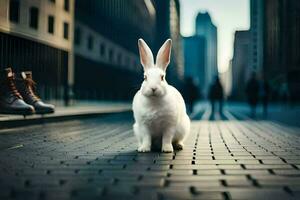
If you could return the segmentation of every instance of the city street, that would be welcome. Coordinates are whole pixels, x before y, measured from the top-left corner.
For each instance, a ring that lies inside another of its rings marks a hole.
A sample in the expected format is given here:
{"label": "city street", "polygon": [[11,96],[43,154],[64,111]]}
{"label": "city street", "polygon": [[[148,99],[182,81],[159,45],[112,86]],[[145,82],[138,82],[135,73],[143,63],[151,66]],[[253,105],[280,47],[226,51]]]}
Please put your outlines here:
{"label": "city street", "polygon": [[130,199],[156,199],[160,200],[171,199],[273,199],[300,199],[300,138],[296,135],[300,129],[266,120],[256,121],[243,117],[235,112],[225,111],[223,116],[216,117],[217,121],[209,121],[209,108],[195,113],[190,136],[187,138],[184,150],[170,154],[157,152],[149,153],[136,153],[137,144],[132,131],[132,125],[133,121],[131,113],[113,114],[108,116],[14,128],[0,130],[0,199]]}
{"label": "city street", "polygon": [[[95,0],[0,0],[0,200],[192,200],[289,200],[300,199],[300,0]],[[162,140],[156,137],[149,137],[149,133],[160,136]],[[175,149],[183,149],[172,153],[172,142]],[[189,121],[187,115],[191,118],[191,130]],[[163,147],[157,147],[161,141]],[[189,131],[189,136],[182,141]]]}

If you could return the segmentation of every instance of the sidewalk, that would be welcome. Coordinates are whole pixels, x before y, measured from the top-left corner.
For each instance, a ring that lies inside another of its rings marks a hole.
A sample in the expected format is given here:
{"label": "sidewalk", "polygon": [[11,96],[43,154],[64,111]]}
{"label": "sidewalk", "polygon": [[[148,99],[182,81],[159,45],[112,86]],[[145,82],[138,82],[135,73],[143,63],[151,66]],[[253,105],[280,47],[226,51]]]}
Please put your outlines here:
{"label": "sidewalk", "polygon": [[[261,105],[258,106],[256,110],[257,112],[256,118],[253,120],[268,120],[281,123],[292,126],[296,127],[300,127],[300,118],[299,120],[300,112],[300,107],[299,105],[292,107],[285,106],[278,104],[270,104],[268,107],[268,114],[267,116],[263,116],[263,110]],[[250,109],[247,103],[234,103],[231,102],[227,103],[226,108],[231,112],[238,118],[243,119],[251,119],[250,114]]]}
{"label": "sidewalk", "polygon": [[58,121],[75,119],[83,118],[92,117],[110,114],[112,113],[127,112],[131,110],[131,104],[122,102],[88,102],[82,101],[80,102],[76,102],[76,104],[68,107],[61,106],[57,107],[55,113],[51,114],[43,115],[30,115],[25,117],[22,115],[4,115],[0,114],[0,128],[6,128],[20,126],[29,125],[48,122],[58,122]]}
{"label": "sidewalk", "polygon": [[31,126],[27,128],[16,128],[0,130],[0,199],[30,199],[83,200],[87,199],[128,200],[185,200],[189,199],[218,200],[292,200],[300,199],[300,152],[299,148],[300,138],[293,134],[294,129],[286,126],[267,121],[237,120],[226,111],[227,121],[215,121],[203,120],[193,121],[190,135],[185,142],[185,149],[171,153],[152,152],[148,153],[140,153],[136,152],[137,142],[132,130],[133,119],[130,113],[117,114],[105,117],[100,120],[96,118]]}

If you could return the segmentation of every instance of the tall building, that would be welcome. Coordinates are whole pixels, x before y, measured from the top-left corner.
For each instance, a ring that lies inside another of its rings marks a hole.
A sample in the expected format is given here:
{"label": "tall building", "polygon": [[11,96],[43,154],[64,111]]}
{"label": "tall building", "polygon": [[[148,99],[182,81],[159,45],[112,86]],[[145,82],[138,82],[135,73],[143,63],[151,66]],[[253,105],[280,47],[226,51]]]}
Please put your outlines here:
{"label": "tall building", "polygon": [[203,89],[204,94],[207,94],[207,91],[209,87],[214,78],[214,76],[218,75],[217,52],[217,29],[215,25],[213,23],[210,16],[207,12],[203,13],[200,12],[197,16],[196,19],[196,25],[195,29],[196,31],[196,35],[205,38],[206,42],[206,54],[207,58],[206,61],[205,76],[206,78],[204,86],[204,91]]}
{"label": "tall building", "polygon": [[33,71],[33,77],[38,84],[39,93],[42,98],[51,99],[64,99],[68,103],[69,96],[73,83],[73,52],[74,0],[41,0],[37,1],[29,0],[0,0],[0,68],[12,67],[15,72],[22,71]]}
{"label": "tall building", "polygon": [[122,100],[131,99],[139,87],[142,80],[142,69],[139,58],[137,40],[142,37],[155,52],[158,46],[162,44],[167,38],[171,38],[173,42],[171,65],[168,70],[170,83],[179,83],[183,77],[183,60],[180,33],[180,17],[179,0],[168,0],[164,1],[152,0],[141,0],[137,1],[127,0],[38,0],[0,0],[0,68],[12,66],[14,71],[31,70],[38,85],[39,94],[43,98],[69,101],[73,97],[79,99],[99,99]]}
{"label": "tall building", "polygon": [[272,87],[275,92],[280,95],[280,89],[285,87],[287,85],[292,100],[300,100],[300,28],[300,14],[300,1],[296,0],[265,0],[264,3],[264,78],[270,81]]}
{"label": "tall building", "polygon": [[205,85],[206,78],[205,74],[206,66],[206,58],[207,60],[206,51],[206,41],[204,37],[199,36],[195,35],[196,36],[187,37],[183,38],[184,54],[184,67],[185,65],[184,75],[187,79],[187,77],[191,77],[199,89],[199,93],[202,94],[204,93],[203,89],[206,89],[202,87]]}
{"label": "tall building", "polygon": [[156,37],[155,44],[153,49],[153,53],[156,54],[161,46],[165,41],[166,39],[171,38],[173,43],[172,44],[172,50],[171,61],[169,66],[167,70],[169,83],[174,84],[177,86],[180,86],[183,80],[184,76],[183,56],[182,45],[182,39],[180,33],[180,5],[179,0],[163,0],[165,1],[157,0],[153,0],[156,11]]}
{"label": "tall building", "polygon": [[84,1],[76,1],[75,6],[76,10],[75,17],[75,36],[74,40],[75,54],[75,93],[77,98],[82,99],[130,99],[134,94],[140,83],[142,69],[139,58],[137,44],[138,38],[144,38],[151,48],[155,44],[156,22],[156,11],[152,1],[110,0],[86,0]]}
{"label": "tall building", "polygon": [[231,97],[232,85],[232,65],[231,61],[230,61],[228,69],[224,72],[219,73],[220,80],[223,87],[224,93],[224,98]]}
{"label": "tall building", "polygon": [[244,99],[245,95],[245,93],[246,83],[249,77],[252,70],[251,69],[250,59],[251,45],[251,32],[249,31],[237,31],[235,32],[234,41],[234,50],[232,62],[232,92],[231,94],[232,98],[239,99],[239,100]]}
{"label": "tall building", "polygon": [[168,80],[172,83],[178,83],[182,77],[183,70],[181,41],[180,34],[180,26],[179,21],[180,17],[178,0],[159,1],[155,0],[143,0],[139,1],[125,0],[87,0],[85,1],[76,1],[75,26],[75,36],[74,40],[75,52],[75,93],[78,98],[125,99],[131,99],[139,87],[142,76],[142,69],[139,58],[137,44],[138,38],[143,38],[151,48],[155,54],[166,39],[170,38],[173,40],[172,57],[170,65],[168,68]]}
{"label": "tall building", "polygon": [[251,70],[255,72],[261,76],[263,72],[263,29],[264,23],[263,25],[264,19],[264,1],[262,0],[251,0],[250,3],[250,29],[251,39],[250,65]]}

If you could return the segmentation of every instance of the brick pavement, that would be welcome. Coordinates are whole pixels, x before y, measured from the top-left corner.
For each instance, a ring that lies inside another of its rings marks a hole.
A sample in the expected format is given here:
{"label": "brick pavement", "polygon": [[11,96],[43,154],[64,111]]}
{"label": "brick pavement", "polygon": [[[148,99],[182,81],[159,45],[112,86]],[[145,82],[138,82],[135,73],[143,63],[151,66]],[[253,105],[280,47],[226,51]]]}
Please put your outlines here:
{"label": "brick pavement", "polygon": [[0,130],[0,199],[147,199],[155,199],[159,200],[174,199],[293,199],[300,198],[300,138],[293,133],[298,130],[266,121],[244,121],[236,120],[227,112],[228,121],[193,121],[192,126],[192,131],[188,139],[184,150],[173,154],[153,153],[136,153],[136,140],[133,136],[131,115],[123,114],[94,119],[76,120],[60,123],[54,123],[43,125],[35,125],[24,128],[19,128]]}

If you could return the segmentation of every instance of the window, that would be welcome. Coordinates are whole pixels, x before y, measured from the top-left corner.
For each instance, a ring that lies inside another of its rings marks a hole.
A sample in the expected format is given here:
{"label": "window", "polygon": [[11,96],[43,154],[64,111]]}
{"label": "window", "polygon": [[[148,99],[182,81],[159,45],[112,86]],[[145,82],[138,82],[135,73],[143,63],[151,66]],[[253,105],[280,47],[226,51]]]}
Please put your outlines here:
{"label": "window", "polygon": [[102,42],[100,45],[100,55],[103,56],[105,55],[105,46]]}
{"label": "window", "polygon": [[75,44],[79,45],[81,42],[81,29],[77,27],[75,30],[75,31],[74,35],[75,33],[74,38],[75,36],[74,40]]}
{"label": "window", "polygon": [[63,37],[66,39],[70,38],[69,37],[69,24],[66,22],[64,22],[63,27]]}
{"label": "window", "polygon": [[30,14],[29,25],[31,28],[38,29],[38,18],[39,12],[38,8],[34,7],[31,7],[30,10]]}
{"label": "window", "polygon": [[10,0],[9,9],[9,17],[10,21],[17,23],[19,22],[20,5],[20,4],[19,0]]}
{"label": "window", "polygon": [[93,49],[93,41],[94,43],[93,39],[94,41],[93,36],[90,35],[88,38],[88,49],[91,50]]}
{"label": "window", "polygon": [[70,9],[69,4],[69,0],[64,0],[64,9],[65,11],[69,11],[69,7]]}
{"label": "window", "polygon": [[54,16],[50,15],[48,17],[48,32],[52,34],[54,33],[54,27],[55,21],[54,20]]}

